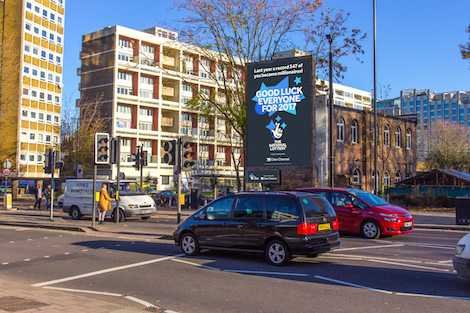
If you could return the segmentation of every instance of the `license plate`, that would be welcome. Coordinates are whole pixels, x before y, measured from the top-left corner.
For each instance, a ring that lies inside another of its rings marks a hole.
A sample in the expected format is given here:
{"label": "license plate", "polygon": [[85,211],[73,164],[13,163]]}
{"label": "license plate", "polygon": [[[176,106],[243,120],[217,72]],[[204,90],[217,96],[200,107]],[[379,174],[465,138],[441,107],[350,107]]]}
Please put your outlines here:
{"label": "license plate", "polygon": [[318,225],[318,229],[319,231],[326,230],[331,228],[331,225],[328,223],[324,223],[326,224],[320,224]]}
{"label": "license plate", "polygon": [[410,220],[409,222],[405,222],[404,225],[406,227],[411,227],[412,226],[412,222]]}
{"label": "license plate", "polygon": [[142,209],[141,214],[144,214],[151,213],[151,210],[143,210]]}

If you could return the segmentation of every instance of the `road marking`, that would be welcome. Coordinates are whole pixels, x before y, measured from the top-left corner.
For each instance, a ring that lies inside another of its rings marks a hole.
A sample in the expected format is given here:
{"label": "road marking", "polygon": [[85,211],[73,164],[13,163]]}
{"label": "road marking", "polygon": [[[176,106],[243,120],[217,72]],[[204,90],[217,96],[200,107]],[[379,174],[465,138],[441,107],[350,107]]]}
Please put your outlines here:
{"label": "road marking", "polygon": [[32,241],[32,239],[27,239],[27,241]]}
{"label": "road marking", "polygon": [[50,256],[44,256],[44,258],[50,258]]}
{"label": "road marking", "polygon": [[438,261],[438,263],[444,264],[448,263],[452,263],[454,261],[452,260],[445,260],[441,261]]}
{"label": "road marking", "polygon": [[221,269],[209,266],[203,265],[200,264],[187,261],[178,259],[172,259],[172,261],[174,261],[191,265],[208,269],[219,271],[221,271]]}
{"label": "road marking", "polygon": [[8,262],[4,262],[4,263],[1,264],[3,265],[8,265],[9,263]]}
{"label": "road marking", "polygon": [[8,242],[11,244],[12,244],[15,242],[13,241]]}
{"label": "road marking", "polygon": [[172,261],[174,261],[191,265],[208,269],[219,271],[236,273],[255,274],[265,274],[272,275],[293,276],[297,276],[304,277],[309,276],[309,274],[295,273],[276,272],[258,271],[240,270],[236,270],[222,269],[204,265],[179,259],[172,259]]}
{"label": "road marking", "polygon": [[55,287],[49,286],[45,286],[44,289],[50,289],[55,290],[72,292],[85,293],[101,295],[113,296],[117,297],[121,297],[122,296],[121,294],[102,292],[95,291],[83,290],[74,289]]}
{"label": "road marking", "polygon": [[157,308],[152,304],[150,303],[140,299],[136,298],[132,296],[125,296],[126,299],[136,302],[146,307],[150,307]]}
{"label": "road marking", "polygon": [[87,249],[83,249],[82,252],[87,252],[89,250]]}
{"label": "road marking", "polygon": [[65,253],[63,254],[65,255],[69,255],[71,253],[67,252]]}
{"label": "road marking", "polygon": [[26,231],[30,229],[28,228],[20,228],[18,229],[14,230],[16,231]]}
{"label": "road marking", "polygon": [[381,260],[377,260],[369,259],[371,260],[366,260],[370,262],[382,263],[386,264],[403,266],[416,268],[432,270],[438,271],[449,272],[449,270],[447,269],[434,268],[430,267],[416,265],[400,263],[396,262],[385,261]]}
{"label": "road marking", "polygon": [[31,261],[31,259],[24,259],[25,262]]}
{"label": "road marking", "polygon": [[466,297],[445,296],[437,295],[418,294],[412,293],[393,292],[386,290],[379,289],[365,286],[355,284],[347,282],[329,278],[317,275],[313,277],[320,279],[329,281],[349,286],[354,287],[365,289],[388,294],[402,296],[412,296],[416,297],[435,298],[451,299],[466,300],[470,300],[470,298]]}
{"label": "road marking", "polygon": [[387,294],[392,294],[394,293],[389,291],[373,288],[369,287],[351,283],[343,281],[333,279],[317,275],[316,275],[313,277],[324,280],[341,284],[353,287],[355,287],[368,290],[379,292]]}
{"label": "road marking", "polygon": [[177,254],[179,255],[169,256],[165,257],[131,264],[106,269],[92,272],[73,276],[55,280],[47,281],[48,282],[37,283],[30,286],[37,287],[41,287],[55,284],[74,280],[89,277],[108,273],[126,269],[135,267],[142,266],[155,263],[168,260],[179,257],[184,256],[184,254]]}
{"label": "road marking", "polygon": [[363,247],[349,248],[337,249],[332,251],[333,254],[336,251],[350,251],[354,250],[371,249],[383,248],[396,247],[402,247],[405,245],[403,244],[398,244],[394,245],[387,245],[371,246]]}

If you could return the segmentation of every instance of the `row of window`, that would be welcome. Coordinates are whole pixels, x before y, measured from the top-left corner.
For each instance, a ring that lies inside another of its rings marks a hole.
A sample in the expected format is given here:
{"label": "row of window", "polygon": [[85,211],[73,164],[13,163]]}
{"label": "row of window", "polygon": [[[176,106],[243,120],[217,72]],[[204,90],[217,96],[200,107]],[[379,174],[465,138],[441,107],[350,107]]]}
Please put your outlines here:
{"label": "row of window", "polygon": [[[337,138],[337,142],[345,142],[345,123],[343,117],[338,117],[336,122]],[[354,120],[351,124],[351,143],[355,144],[359,143],[359,126],[358,121]],[[390,126],[386,124],[383,127],[383,142],[384,146],[389,147],[390,145]],[[395,148],[402,148],[402,141],[401,128],[397,127],[395,130]],[[406,131],[406,149],[412,149],[412,134],[411,129],[408,128]]]}
{"label": "row of window", "polygon": [[50,123],[59,124],[59,116],[57,115],[48,114],[40,112],[32,111],[28,112],[30,111],[23,109],[22,112],[22,116],[21,114],[22,119],[38,120],[40,122],[44,122]]}
{"label": "row of window", "polygon": [[[353,178],[353,184],[358,185],[362,184],[362,182],[361,173],[359,169],[355,169],[353,172],[352,180]],[[391,182],[392,176],[390,172],[389,171],[385,171],[383,177],[383,184],[386,186],[391,186]],[[395,172],[394,179],[395,183],[396,183],[400,182],[403,178],[402,179],[402,174],[399,170],[396,174]],[[412,175],[411,172],[407,172],[405,178],[406,179],[411,178]],[[372,179],[375,183],[375,172],[373,172],[372,175]]]}
{"label": "row of window", "polygon": [[60,97],[58,96],[53,96],[53,94],[47,94],[41,91],[39,92],[36,90],[30,90],[27,88],[23,88],[23,93],[22,91],[23,96],[30,96],[30,98],[34,100],[38,100],[44,102],[53,103],[53,99],[55,105],[60,105]]}
{"label": "row of window", "polygon": [[[42,17],[54,23],[56,22],[60,25],[64,24],[63,23],[63,18],[59,15],[56,16],[56,13],[52,13],[55,11],[50,12],[46,9],[42,9]],[[38,6],[34,6],[34,10],[33,11],[33,6],[31,2],[26,2],[26,9],[30,11],[38,14],[39,16],[41,13],[41,8]],[[59,4],[63,6],[63,0],[58,0]],[[52,0],[52,3],[56,1]],[[56,19],[57,16],[57,20]]]}
{"label": "row of window", "polygon": [[56,144],[60,141],[58,136],[54,136],[47,134],[32,132],[28,134],[27,132],[22,131],[20,135],[20,141],[23,142],[34,142],[50,144],[51,142],[51,137],[52,139],[54,144]]}
{"label": "row of window", "polygon": [[25,28],[26,32],[35,34],[39,36],[40,34],[42,39],[47,40],[52,43],[59,45],[57,46],[62,46],[62,37],[58,35],[57,36],[54,32],[45,30],[46,29],[41,29],[37,26],[32,26],[32,24],[27,22],[26,24],[25,22]]}
{"label": "row of window", "polygon": [[[46,81],[46,71],[44,71],[35,67],[31,66],[24,66],[24,68],[23,72],[25,75],[34,79],[37,79],[41,81]],[[61,77],[60,75],[54,75],[51,73],[47,73],[47,82],[52,83],[60,84],[61,82]],[[55,80],[54,81],[54,76],[55,76]]]}

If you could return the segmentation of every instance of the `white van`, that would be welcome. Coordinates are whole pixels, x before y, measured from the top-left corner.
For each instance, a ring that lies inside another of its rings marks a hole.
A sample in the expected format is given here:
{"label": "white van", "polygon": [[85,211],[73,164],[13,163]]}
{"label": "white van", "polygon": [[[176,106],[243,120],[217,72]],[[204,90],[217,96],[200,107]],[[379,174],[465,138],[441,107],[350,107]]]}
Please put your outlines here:
{"label": "white van", "polygon": [[[120,221],[124,221],[128,217],[139,217],[143,219],[148,219],[156,213],[156,206],[154,200],[143,191],[139,184],[135,181],[124,180],[120,181],[119,196],[119,214]],[[68,179],[65,184],[63,203],[63,211],[69,214],[75,221],[86,215],[92,215],[92,206],[93,180],[89,179]],[[102,184],[106,184],[109,195],[113,200],[116,196],[117,182],[109,180],[96,180],[96,193],[101,189]],[[114,199],[111,203],[112,210],[107,211],[107,216],[114,218],[116,203]]]}
{"label": "white van", "polygon": [[461,238],[458,243],[456,247],[455,254],[453,258],[453,265],[456,272],[459,278],[470,280],[470,232],[468,234]]}

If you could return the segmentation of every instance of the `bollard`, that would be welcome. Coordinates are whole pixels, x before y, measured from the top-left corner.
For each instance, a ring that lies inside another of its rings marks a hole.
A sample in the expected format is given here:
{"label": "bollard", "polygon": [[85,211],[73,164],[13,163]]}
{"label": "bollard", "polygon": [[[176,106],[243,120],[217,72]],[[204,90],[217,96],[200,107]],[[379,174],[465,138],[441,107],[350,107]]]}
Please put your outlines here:
{"label": "bollard", "polygon": [[12,194],[8,193],[7,193],[5,194],[4,195],[4,205],[5,209],[12,209]]}

